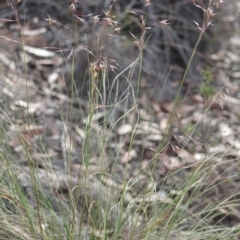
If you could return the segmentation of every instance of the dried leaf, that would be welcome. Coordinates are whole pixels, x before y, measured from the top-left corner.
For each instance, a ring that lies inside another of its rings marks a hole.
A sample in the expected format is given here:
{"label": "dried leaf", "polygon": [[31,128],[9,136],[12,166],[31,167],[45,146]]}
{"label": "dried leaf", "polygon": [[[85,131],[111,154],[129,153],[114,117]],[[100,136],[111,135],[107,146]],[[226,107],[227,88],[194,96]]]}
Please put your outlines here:
{"label": "dried leaf", "polygon": [[54,57],[55,55],[55,53],[49,51],[44,49],[32,47],[24,45],[23,48],[23,50],[27,52],[28,53],[32,54],[36,56],[46,58],[50,57]]}
{"label": "dried leaf", "polygon": [[131,133],[132,129],[132,125],[128,124],[126,124],[118,128],[117,132],[119,135],[123,135]]}
{"label": "dried leaf", "polygon": [[131,149],[130,151],[124,153],[122,157],[121,158],[121,163],[126,163],[132,160],[137,157],[137,154],[135,149]]}

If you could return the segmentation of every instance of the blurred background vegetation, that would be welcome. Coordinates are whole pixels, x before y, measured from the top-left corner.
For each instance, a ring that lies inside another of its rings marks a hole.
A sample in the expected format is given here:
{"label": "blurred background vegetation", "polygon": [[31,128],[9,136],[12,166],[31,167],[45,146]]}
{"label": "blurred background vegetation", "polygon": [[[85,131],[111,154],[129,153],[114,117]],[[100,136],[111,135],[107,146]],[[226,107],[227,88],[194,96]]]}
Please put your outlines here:
{"label": "blurred background vegetation", "polygon": [[[190,0],[184,0],[140,1],[136,0],[128,1],[123,0],[115,1],[88,1],[74,2],[75,12],[71,11],[71,1],[44,1],[39,2],[24,0],[17,5],[19,18],[22,23],[32,24],[31,28],[45,26],[55,34],[45,33],[49,47],[76,49],[80,46],[86,46],[93,53],[94,57],[82,51],[76,51],[75,57],[75,79],[78,90],[83,92],[87,85],[83,80],[91,61],[95,61],[103,56],[115,61],[116,70],[117,74],[130,65],[137,57],[139,53],[138,46],[133,44],[136,39],[140,39],[142,34],[141,21],[143,15],[147,29],[144,38],[145,46],[142,65],[141,82],[142,90],[147,92],[154,99],[172,102],[199,35],[199,31],[194,21],[201,26],[203,17],[203,11],[195,6]],[[238,3],[233,1],[218,9],[216,15],[213,19],[212,25],[205,33],[190,67],[188,75],[182,90],[184,95],[188,91],[198,92],[203,79],[201,71],[207,67],[213,67],[215,63],[208,57],[213,53],[225,48],[229,39],[237,27],[238,12],[236,7]],[[106,14],[110,14],[112,18],[118,23],[119,33],[107,27],[102,19],[107,18]],[[14,17],[15,12],[2,8],[0,13],[1,17]],[[130,81],[134,83],[138,77],[137,66]],[[71,81],[71,68],[66,75],[66,82]],[[48,25],[45,20],[50,18],[58,23]],[[101,19],[99,25],[94,22],[94,15]],[[109,79],[113,80],[116,74],[109,71]],[[127,84],[122,76],[120,83],[122,87]],[[167,77],[165,87],[160,96],[163,84]],[[70,34],[68,28],[74,30]],[[202,1],[207,6],[208,1]],[[83,19],[82,23],[78,18]],[[70,53],[65,52],[66,56]]]}

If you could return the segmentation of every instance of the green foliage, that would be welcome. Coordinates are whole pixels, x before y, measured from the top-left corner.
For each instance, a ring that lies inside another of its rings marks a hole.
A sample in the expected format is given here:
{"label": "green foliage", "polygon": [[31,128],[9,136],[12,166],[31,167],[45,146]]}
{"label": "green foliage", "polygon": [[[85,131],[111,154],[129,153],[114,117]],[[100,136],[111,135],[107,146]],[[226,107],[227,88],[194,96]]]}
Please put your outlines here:
{"label": "green foliage", "polygon": [[203,81],[200,87],[200,92],[202,96],[206,99],[208,99],[212,98],[215,92],[214,89],[213,83],[214,79],[213,81],[213,76],[209,67],[205,68],[202,72],[203,77]]}

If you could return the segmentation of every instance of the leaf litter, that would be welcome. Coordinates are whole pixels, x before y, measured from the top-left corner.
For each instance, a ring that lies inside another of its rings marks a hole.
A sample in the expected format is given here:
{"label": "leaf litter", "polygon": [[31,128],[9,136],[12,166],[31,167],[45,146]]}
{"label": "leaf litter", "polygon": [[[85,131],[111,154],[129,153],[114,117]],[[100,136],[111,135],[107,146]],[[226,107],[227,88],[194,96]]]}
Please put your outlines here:
{"label": "leaf litter", "polygon": [[[126,219],[128,219],[127,211],[134,200],[138,204],[161,203],[172,204],[174,195],[181,194],[171,188],[177,183],[188,177],[192,171],[203,163],[208,164],[213,174],[203,181],[202,187],[209,188],[214,185],[213,190],[207,192],[201,204],[196,202],[196,207],[204,207],[215,199],[211,197],[216,193],[218,200],[231,196],[234,192],[239,191],[239,168],[238,159],[240,155],[239,130],[238,124],[239,114],[239,84],[234,82],[235,86],[230,94],[226,94],[222,105],[219,97],[216,101],[216,105],[221,104],[220,108],[213,107],[209,110],[210,118],[205,113],[205,100],[199,95],[187,95],[182,105],[182,113],[172,130],[171,135],[160,149],[173,107],[173,102],[159,102],[155,99],[150,99],[148,108],[139,100],[138,111],[132,111],[125,121],[119,121],[117,125],[111,124],[112,130],[105,129],[104,122],[108,115],[108,111],[99,107],[99,112],[92,114],[90,134],[85,132],[86,126],[90,120],[88,115],[89,103],[82,101],[80,108],[75,101],[57,89],[61,77],[57,70],[63,61],[58,54],[39,47],[25,45],[23,49],[18,50],[19,61],[23,61],[23,51],[27,52],[27,78],[30,102],[26,101],[25,80],[17,76],[24,76],[23,69],[17,69],[21,62],[12,61],[6,52],[1,53],[0,60],[5,67],[1,87],[1,100],[4,104],[1,110],[1,118],[5,124],[6,132],[6,147],[11,147],[14,155],[22,154],[26,161],[20,161],[18,169],[14,171],[33,206],[37,204],[34,199],[33,187],[27,178],[31,175],[26,165],[27,159],[25,148],[31,148],[32,158],[35,162],[35,172],[41,184],[45,194],[56,212],[59,212],[59,204],[68,210],[69,204],[68,194],[70,190],[74,198],[80,199],[78,209],[78,217],[84,212],[87,222],[87,214],[83,206],[89,209],[95,201],[100,205],[93,210],[101,216],[107,207],[109,212],[107,219],[109,226],[113,226],[118,214],[119,195],[125,190],[123,201],[126,207]],[[228,50],[211,56],[212,60],[229,70],[232,64],[239,61],[238,57]],[[223,219],[228,218],[235,223],[239,220],[239,212],[238,208],[228,209],[223,206],[218,210]],[[85,140],[90,137],[90,146],[92,150],[89,157],[89,166],[85,166],[83,151]],[[31,37],[40,36],[44,38],[42,34],[46,33],[45,28],[40,28],[35,31],[24,32]],[[161,182],[170,172],[174,173],[173,177],[166,180],[163,187]],[[38,125],[26,124],[29,116],[35,121]],[[19,229],[24,237],[28,235],[17,225],[13,225],[13,229]],[[157,168],[150,178],[148,170],[153,167]],[[135,199],[134,196],[145,191],[149,193]],[[235,70],[230,76],[234,81],[238,74]],[[217,145],[207,148],[207,144],[213,140]],[[107,139],[106,143],[99,144],[100,139]],[[1,49],[8,48],[10,44],[6,43]],[[143,221],[137,220],[139,226],[144,225]],[[40,141],[43,145],[44,149],[39,148]],[[139,122],[134,121],[139,116]],[[97,155],[102,150],[102,156]],[[213,128],[211,121],[215,121]],[[100,231],[96,235],[102,236]],[[227,82],[228,88],[232,85]],[[134,135],[134,141],[130,138]],[[69,177],[69,169],[72,175]],[[215,222],[221,221],[216,218]]]}

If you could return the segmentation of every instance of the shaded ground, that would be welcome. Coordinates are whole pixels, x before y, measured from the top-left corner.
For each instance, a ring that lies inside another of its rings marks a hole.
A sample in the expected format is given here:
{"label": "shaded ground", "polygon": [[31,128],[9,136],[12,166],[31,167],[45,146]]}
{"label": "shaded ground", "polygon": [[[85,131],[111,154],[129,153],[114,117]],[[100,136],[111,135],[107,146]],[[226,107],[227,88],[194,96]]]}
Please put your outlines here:
{"label": "shaded ground", "polygon": [[[202,164],[209,170],[207,175],[202,174],[202,190],[207,189],[206,193],[201,195],[201,199],[195,199],[190,209],[194,212],[226,199],[225,204],[239,202],[239,147],[239,113],[240,107],[239,84],[236,80],[240,74],[233,64],[240,62],[235,52],[238,47],[237,36],[233,35],[229,45],[215,53],[207,56],[210,62],[214,63],[211,70],[218,81],[215,89],[216,93],[212,103],[199,94],[189,92],[182,101],[180,110],[174,116],[174,123],[167,136],[165,130],[173,105],[172,101],[160,100],[155,96],[150,97],[151,91],[144,91],[144,78],[139,96],[136,100],[138,107],[132,104],[129,108],[119,102],[107,108],[99,104],[98,111],[94,113],[89,134],[86,136],[90,103],[77,97],[70,97],[64,91],[69,82],[62,73],[67,69],[66,59],[70,53],[72,42],[64,36],[68,33],[68,25],[54,24],[49,26],[48,22],[35,18],[33,14],[25,23],[24,54],[22,48],[22,38],[17,22],[3,23],[1,29],[0,49],[1,75],[0,88],[2,125],[5,130],[1,132],[4,140],[4,147],[12,151],[11,160],[18,164],[22,172],[17,176],[34,207],[37,203],[27,177],[29,173],[26,148],[30,149],[34,163],[46,196],[58,213],[59,202],[67,208],[65,195],[67,194],[67,171],[72,173],[71,187],[79,186],[79,175],[84,176],[86,172],[83,159],[88,159],[90,165],[88,170],[92,176],[86,186],[92,191],[87,194],[90,202],[99,196],[99,191],[103,192],[100,208],[116,202],[122,189],[124,176],[131,183],[124,200],[126,207],[131,202],[135,194],[150,192],[153,185],[157,187],[154,197],[164,203],[171,202],[181,187],[177,185],[180,179],[187,179],[196,168]],[[224,205],[209,217],[208,223],[230,226],[236,226],[240,218],[239,206],[228,209]],[[233,31],[236,16],[226,19],[223,27]],[[108,225],[112,223],[117,214],[117,209],[111,208]],[[67,49],[67,53],[53,49],[60,41],[61,49]],[[180,82],[170,82],[167,89],[171,86],[177,90]],[[85,147],[91,149],[89,156],[81,156]],[[182,76],[183,67],[175,65]],[[154,175],[150,177],[149,170],[155,168]],[[106,186],[112,186],[111,195]],[[86,147],[86,138],[89,138],[89,143]],[[187,195],[191,199],[191,190]],[[83,210],[79,207],[79,216]],[[52,5],[53,10],[59,6]],[[76,190],[76,198],[80,195]],[[131,139],[134,132],[134,141]],[[14,207],[8,207],[14,211]],[[43,49],[47,46],[52,48]]]}

